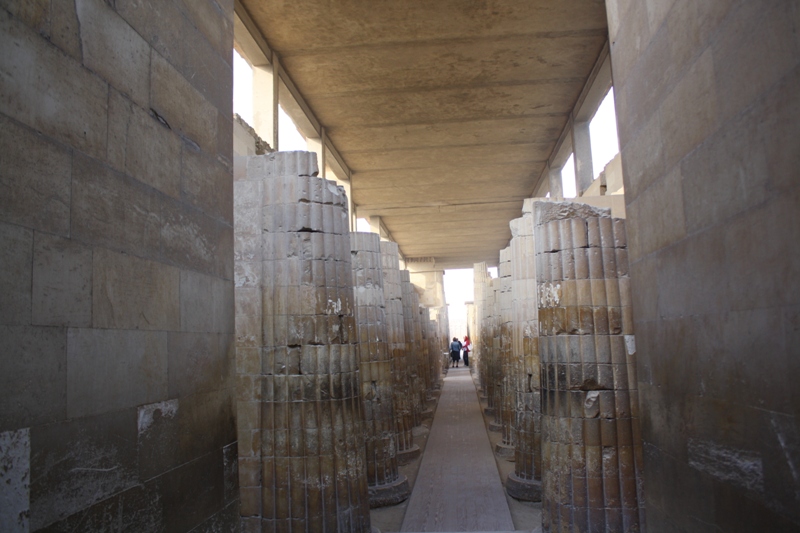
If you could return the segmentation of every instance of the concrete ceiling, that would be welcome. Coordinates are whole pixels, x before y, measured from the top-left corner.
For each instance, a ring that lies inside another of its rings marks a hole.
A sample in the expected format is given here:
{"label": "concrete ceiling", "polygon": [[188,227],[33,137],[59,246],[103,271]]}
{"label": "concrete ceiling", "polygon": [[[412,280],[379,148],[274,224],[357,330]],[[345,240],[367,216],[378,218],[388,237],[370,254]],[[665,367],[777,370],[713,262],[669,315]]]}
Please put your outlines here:
{"label": "concrete ceiling", "polygon": [[477,261],[498,262],[498,250],[506,246],[510,237],[508,221],[521,215],[522,200],[530,196],[608,37],[604,2],[600,0],[240,0],[321,123],[352,172],[352,195],[360,216],[379,215],[406,257],[434,257],[441,267],[470,267]]}

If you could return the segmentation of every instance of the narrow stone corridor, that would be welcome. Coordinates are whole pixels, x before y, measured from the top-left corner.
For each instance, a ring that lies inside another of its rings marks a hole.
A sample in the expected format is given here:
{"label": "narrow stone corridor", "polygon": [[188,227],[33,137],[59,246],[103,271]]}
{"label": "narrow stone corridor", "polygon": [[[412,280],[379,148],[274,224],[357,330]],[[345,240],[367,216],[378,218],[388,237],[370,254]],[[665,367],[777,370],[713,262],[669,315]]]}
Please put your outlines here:
{"label": "narrow stone corridor", "polygon": [[401,531],[408,532],[451,531],[511,531],[515,529],[500,479],[475,388],[468,367],[451,368],[446,377],[418,475],[403,522]]}

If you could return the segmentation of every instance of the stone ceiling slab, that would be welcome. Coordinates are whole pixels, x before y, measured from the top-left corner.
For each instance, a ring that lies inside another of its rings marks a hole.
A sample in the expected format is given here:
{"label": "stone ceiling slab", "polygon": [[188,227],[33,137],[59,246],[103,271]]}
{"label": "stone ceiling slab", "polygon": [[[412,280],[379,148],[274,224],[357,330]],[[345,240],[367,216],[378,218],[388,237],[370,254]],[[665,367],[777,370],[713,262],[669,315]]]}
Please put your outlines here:
{"label": "stone ceiling slab", "polygon": [[260,30],[351,170],[352,195],[360,216],[380,215],[405,255],[437,257],[448,264],[469,267],[475,262],[495,258],[511,237],[507,222],[520,216],[523,198],[530,197],[607,38],[605,6],[603,0],[394,0],[294,1],[240,0]]}

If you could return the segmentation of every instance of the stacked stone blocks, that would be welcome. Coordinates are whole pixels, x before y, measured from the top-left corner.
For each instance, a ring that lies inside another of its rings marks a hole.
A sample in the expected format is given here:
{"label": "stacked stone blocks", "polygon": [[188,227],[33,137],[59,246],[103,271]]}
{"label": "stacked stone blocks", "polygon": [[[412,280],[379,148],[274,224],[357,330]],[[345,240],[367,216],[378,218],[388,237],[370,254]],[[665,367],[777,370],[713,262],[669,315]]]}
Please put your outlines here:
{"label": "stacked stone blocks", "polygon": [[380,241],[383,274],[388,346],[393,364],[393,382],[398,464],[404,464],[419,456],[420,448],[412,442],[413,414],[409,386],[409,368],[403,310],[401,274],[399,268],[399,250],[397,244],[389,241]]}
{"label": "stacked stone blocks", "polygon": [[632,331],[625,226],[624,221],[610,218],[608,211],[579,204],[538,202],[534,206],[540,339],[542,403],[543,521],[545,531],[584,531],[631,532],[640,531],[642,457],[638,423],[638,403]]}
{"label": "stacked stone blocks", "polygon": [[317,178],[316,155],[304,152],[283,152],[237,160],[235,197],[243,199],[237,222],[237,249],[253,260],[237,262],[237,307],[244,312],[237,315],[237,341],[244,350],[237,350],[238,397],[243,527],[245,531],[341,531],[361,532],[369,530],[369,513],[356,331],[353,315],[353,289],[346,195],[335,183]]}
{"label": "stacked stone blocks", "polygon": [[541,438],[540,365],[538,341],[538,309],[536,296],[535,255],[532,214],[528,212],[522,217],[511,221],[512,288],[513,300],[513,347],[516,367],[515,392],[515,471],[509,474],[505,488],[511,496],[520,500],[537,501],[541,500]]}
{"label": "stacked stone blocks", "polygon": [[394,401],[394,362],[387,342],[388,334],[380,238],[376,233],[350,233],[355,317],[358,341],[356,348],[361,380],[361,395],[363,406],[367,480],[369,488],[371,507],[394,505],[406,499],[410,492],[406,477],[399,475],[396,454],[397,449]]}

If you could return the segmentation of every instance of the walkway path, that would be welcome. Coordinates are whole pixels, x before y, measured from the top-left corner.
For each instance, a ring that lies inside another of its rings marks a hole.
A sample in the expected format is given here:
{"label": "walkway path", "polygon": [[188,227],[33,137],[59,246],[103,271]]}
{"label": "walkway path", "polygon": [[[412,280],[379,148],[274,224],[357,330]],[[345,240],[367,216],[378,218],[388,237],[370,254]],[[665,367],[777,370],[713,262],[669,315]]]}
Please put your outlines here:
{"label": "walkway path", "polygon": [[467,367],[450,369],[445,380],[418,475],[405,515],[401,530],[403,532],[513,531],[514,527],[493,453],[485,427],[476,390]]}

